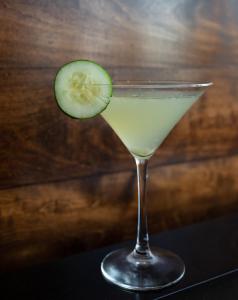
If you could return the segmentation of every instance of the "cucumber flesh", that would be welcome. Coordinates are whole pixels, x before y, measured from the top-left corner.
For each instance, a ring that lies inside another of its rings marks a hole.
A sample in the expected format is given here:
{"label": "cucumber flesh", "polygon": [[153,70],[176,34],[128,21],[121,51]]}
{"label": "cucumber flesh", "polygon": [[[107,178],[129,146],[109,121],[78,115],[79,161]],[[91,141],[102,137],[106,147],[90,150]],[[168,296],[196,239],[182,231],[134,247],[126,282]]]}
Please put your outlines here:
{"label": "cucumber flesh", "polygon": [[107,106],[109,104],[112,93],[112,80],[108,73],[99,65],[91,61],[81,60],[77,60],[69,63],[61,67],[56,76],[55,81],[55,94],[58,105],[66,114],[74,118],[82,119],[94,117],[102,112]]}

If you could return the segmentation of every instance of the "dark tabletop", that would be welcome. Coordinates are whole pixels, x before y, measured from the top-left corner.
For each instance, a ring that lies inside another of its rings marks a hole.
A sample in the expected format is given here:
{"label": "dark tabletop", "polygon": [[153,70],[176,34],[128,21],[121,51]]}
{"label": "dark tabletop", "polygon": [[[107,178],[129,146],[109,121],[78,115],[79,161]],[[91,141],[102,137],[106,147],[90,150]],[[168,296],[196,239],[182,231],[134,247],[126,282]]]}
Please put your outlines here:
{"label": "dark tabletop", "polygon": [[186,273],[183,279],[177,284],[171,287],[156,292],[136,293],[124,291],[106,282],[103,278],[100,271],[100,264],[104,256],[109,252],[127,245],[134,246],[132,242],[117,245],[89,252],[84,253],[59,261],[37,266],[16,272],[12,272],[0,274],[0,279],[1,299],[6,300],[12,299],[77,300],[82,299],[125,300],[134,299],[149,300],[160,299],[164,298],[173,300],[178,299],[188,300],[203,299],[224,299],[229,300],[238,298],[238,215],[233,215],[171,231],[165,232],[151,238],[151,244],[172,250],[181,256],[186,265]]}

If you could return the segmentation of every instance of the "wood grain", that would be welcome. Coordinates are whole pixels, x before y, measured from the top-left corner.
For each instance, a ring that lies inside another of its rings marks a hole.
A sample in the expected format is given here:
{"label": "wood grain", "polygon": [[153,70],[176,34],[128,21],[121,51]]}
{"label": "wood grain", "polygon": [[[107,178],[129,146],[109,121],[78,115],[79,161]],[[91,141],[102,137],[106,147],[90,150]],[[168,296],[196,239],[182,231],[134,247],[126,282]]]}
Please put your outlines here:
{"label": "wood grain", "polygon": [[156,67],[161,66],[184,67],[200,67],[206,65],[213,66],[217,64],[233,64],[238,62],[237,40],[238,36],[237,28],[238,24],[237,16],[238,6],[234,0],[199,0],[176,0],[162,1],[151,0],[127,1],[109,0],[89,1],[85,0],[53,1],[44,0],[36,1],[10,1],[2,0],[0,6],[1,32],[0,36],[1,48],[1,66],[6,68],[13,67],[57,67],[72,59],[84,58],[95,59],[102,64],[118,67],[123,66],[139,66]]}
{"label": "wood grain", "polygon": [[[112,174],[67,181],[60,183],[53,183],[0,190],[1,206],[0,240],[1,269],[30,264],[74,253],[123,240],[135,238],[137,208],[135,178],[135,172],[128,171]],[[224,214],[237,209],[238,193],[238,181],[237,177],[238,155],[230,158],[216,159],[200,162],[193,162],[151,168],[149,186],[148,200],[150,233],[157,233],[162,230],[183,225]]]}

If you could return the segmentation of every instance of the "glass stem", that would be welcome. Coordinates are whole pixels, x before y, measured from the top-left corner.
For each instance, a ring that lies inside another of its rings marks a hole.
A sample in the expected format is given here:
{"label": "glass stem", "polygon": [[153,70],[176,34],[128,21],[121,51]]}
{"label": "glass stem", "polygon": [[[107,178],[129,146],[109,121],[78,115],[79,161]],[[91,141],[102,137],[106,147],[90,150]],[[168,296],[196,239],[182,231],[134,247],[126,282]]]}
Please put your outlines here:
{"label": "glass stem", "polygon": [[137,234],[137,238],[136,245],[134,251],[135,254],[150,257],[151,255],[149,244],[148,226],[147,223],[147,200],[146,195],[147,171],[148,161],[147,159],[143,159],[135,158],[137,169],[137,173],[138,195],[138,217]]}

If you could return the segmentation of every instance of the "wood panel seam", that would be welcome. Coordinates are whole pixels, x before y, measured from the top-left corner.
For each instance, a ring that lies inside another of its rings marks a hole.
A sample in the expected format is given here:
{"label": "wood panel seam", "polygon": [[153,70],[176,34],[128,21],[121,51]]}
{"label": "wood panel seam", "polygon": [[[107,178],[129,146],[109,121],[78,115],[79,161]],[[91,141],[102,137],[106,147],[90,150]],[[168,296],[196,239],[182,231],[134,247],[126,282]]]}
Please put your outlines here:
{"label": "wood panel seam", "polygon": [[[15,189],[22,187],[32,186],[43,185],[58,183],[63,182],[61,183],[66,182],[74,180],[81,180],[85,179],[98,177],[113,174],[117,174],[134,171],[136,172],[136,168],[124,168],[126,169],[121,169],[113,171],[103,172],[97,172],[93,174],[81,176],[69,177],[68,178],[51,180],[40,182],[42,181],[35,182],[16,185],[8,186],[4,187],[0,187],[0,190]],[[238,156],[238,151],[233,151],[235,152],[232,152],[228,155],[213,157],[209,157],[190,160],[176,161],[165,163],[160,164],[160,163],[149,166],[149,170],[153,170],[157,168],[169,166],[173,166],[181,164],[191,164],[200,162],[204,162],[217,160],[222,159],[227,159],[232,158]]]}

